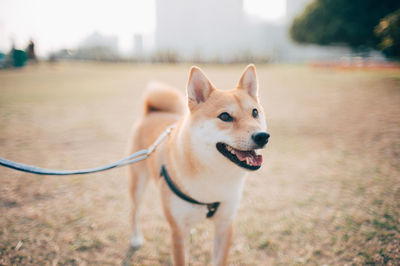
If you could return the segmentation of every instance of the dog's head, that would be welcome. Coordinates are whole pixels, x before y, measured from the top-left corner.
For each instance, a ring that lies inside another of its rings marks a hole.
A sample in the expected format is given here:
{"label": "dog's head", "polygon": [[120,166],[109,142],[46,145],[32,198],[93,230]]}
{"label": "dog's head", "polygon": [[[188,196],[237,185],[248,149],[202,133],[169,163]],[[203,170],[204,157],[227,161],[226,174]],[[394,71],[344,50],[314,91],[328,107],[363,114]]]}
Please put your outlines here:
{"label": "dog's head", "polygon": [[257,154],[257,150],[263,148],[268,143],[269,135],[266,131],[266,125],[263,108],[260,104],[258,96],[258,82],[256,72],[254,65],[249,65],[243,72],[235,89],[226,91],[216,89],[201,70],[196,67],[191,67],[187,88],[188,104],[190,112],[189,117],[192,138],[191,136],[192,143],[197,154],[218,164],[233,163],[248,170],[256,170],[261,167],[262,159],[262,155]]}

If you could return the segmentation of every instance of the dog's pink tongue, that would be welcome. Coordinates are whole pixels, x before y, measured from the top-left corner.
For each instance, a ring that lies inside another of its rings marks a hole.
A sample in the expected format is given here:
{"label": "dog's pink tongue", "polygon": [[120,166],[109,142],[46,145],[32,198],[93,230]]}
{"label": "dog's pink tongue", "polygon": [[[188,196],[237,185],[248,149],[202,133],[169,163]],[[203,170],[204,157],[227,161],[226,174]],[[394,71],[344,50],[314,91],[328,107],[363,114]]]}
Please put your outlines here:
{"label": "dog's pink tongue", "polygon": [[253,166],[257,166],[261,165],[262,161],[262,155],[258,155],[253,151],[243,151],[235,150],[235,153],[239,160],[242,161],[246,161],[247,157],[249,160],[249,164]]}

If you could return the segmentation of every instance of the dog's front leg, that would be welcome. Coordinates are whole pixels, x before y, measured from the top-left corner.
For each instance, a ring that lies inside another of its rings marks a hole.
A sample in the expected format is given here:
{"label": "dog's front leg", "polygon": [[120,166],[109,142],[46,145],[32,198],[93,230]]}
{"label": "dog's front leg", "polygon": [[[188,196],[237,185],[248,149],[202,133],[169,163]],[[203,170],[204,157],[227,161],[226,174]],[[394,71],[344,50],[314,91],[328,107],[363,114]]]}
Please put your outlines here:
{"label": "dog's front leg", "polygon": [[227,260],[229,251],[231,244],[233,233],[233,226],[232,221],[221,221],[215,223],[214,249],[214,265],[227,265]]}
{"label": "dog's front leg", "polygon": [[173,256],[174,265],[177,266],[183,266],[188,264],[189,256],[189,230],[188,230],[184,228],[180,228],[176,226],[172,226],[171,229],[171,240]]}

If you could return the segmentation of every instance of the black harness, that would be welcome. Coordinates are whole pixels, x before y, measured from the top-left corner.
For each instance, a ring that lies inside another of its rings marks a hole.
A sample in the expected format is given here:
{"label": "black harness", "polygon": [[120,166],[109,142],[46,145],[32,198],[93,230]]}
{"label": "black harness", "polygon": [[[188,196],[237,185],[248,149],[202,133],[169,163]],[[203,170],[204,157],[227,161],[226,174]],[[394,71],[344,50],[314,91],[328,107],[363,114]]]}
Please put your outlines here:
{"label": "black harness", "polygon": [[220,204],[220,202],[208,203],[203,203],[196,200],[185,194],[178,189],[178,188],[173,182],[168,174],[168,173],[164,165],[161,166],[161,171],[160,176],[163,176],[170,189],[180,198],[188,202],[193,203],[191,204],[203,205],[207,206],[208,212],[206,216],[207,218],[211,218],[216,212]]}

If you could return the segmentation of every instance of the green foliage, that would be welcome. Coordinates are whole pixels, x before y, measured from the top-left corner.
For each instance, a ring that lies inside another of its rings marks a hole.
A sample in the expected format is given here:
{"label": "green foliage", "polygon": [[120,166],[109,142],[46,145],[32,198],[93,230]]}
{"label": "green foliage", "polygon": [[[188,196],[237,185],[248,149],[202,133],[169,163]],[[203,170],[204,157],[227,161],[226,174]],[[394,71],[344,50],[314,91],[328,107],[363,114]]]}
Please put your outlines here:
{"label": "green foliage", "polygon": [[377,36],[381,39],[380,43],[378,44],[378,48],[384,52],[388,56],[400,58],[400,9],[383,18],[380,22],[378,26],[375,27],[375,32]]}
{"label": "green foliage", "polygon": [[400,8],[400,1],[396,0],[355,0],[351,1],[345,0],[314,0],[299,17],[295,18],[290,29],[290,34],[293,39],[300,43],[311,43],[323,45],[328,45],[338,43],[343,43],[355,48],[363,46],[376,47],[380,40],[374,33],[374,28],[379,23],[382,18]]}

